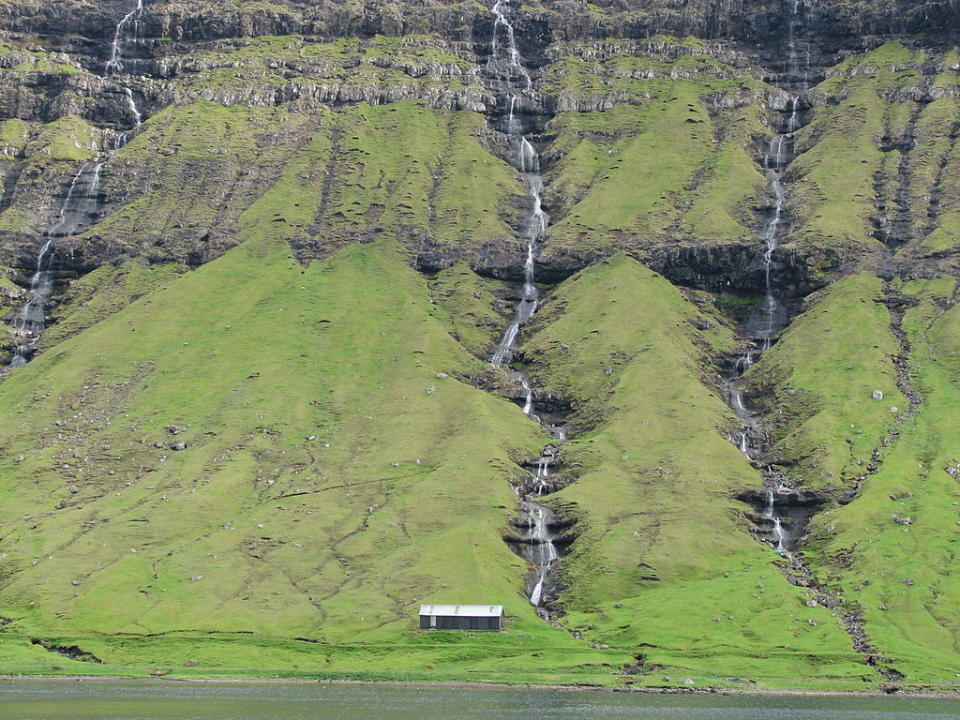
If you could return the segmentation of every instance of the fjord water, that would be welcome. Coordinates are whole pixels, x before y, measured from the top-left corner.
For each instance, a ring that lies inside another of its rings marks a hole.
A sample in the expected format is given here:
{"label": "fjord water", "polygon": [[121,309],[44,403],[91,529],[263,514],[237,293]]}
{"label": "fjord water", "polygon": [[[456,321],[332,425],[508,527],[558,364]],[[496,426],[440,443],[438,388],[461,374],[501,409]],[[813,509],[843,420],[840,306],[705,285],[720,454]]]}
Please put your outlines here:
{"label": "fjord water", "polygon": [[229,718],[235,720],[367,720],[388,717],[392,720],[522,720],[543,719],[598,720],[602,718],[694,720],[813,720],[836,719],[863,720],[946,720],[956,718],[960,703],[951,700],[869,697],[764,696],[691,694],[673,695],[536,690],[364,685],[285,685],[191,684],[136,682],[0,681],[0,720],[200,720]]}

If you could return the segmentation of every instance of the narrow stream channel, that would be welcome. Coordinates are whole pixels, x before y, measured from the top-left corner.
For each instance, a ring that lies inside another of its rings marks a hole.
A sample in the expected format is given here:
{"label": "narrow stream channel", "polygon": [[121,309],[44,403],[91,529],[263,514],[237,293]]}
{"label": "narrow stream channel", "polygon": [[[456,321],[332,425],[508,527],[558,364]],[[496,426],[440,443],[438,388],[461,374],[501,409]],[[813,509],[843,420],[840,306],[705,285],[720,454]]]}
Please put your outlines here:
{"label": "narrow stream channel", "polygon": [[[739,380],[777,340],[790,321],[789,310],[776,284],[775,269],[776,252],[788,227],[784,217],[788,194],[784,184],[784,172],[794,158],[795,133],[803,127],[801,112],[801,93],[809,88],[809,49],[801,54],[796,34],[803,21],[804,2],[785,0],[791,7],[791,15],[782,44],[786,74],[780,85],[790,94],[785,109],[766,148],[762,162],[769,192],[773,201],[761,234],[764,245],[762,260],[764,284],[762,301],[740,326],[740,332],[750,343],[737,359],[725,381],[725,391],[727,402],[741,420],[741,427],[734,437],[734,442],[743,454],[755,463],[768,445],[763,426],[763,419],[746,403]],[[789,484],[789,479],[774,466],[761,466],[765,477],[765,489],[747,499],[758,509],[758,529],[762,537],[773,546],[777,554],[787,554],[798,544],[805,523],[789,522],[787,506],[795,505],[797,491]]]}
{"label": "narrow stream channel", "polygon": [[[521,173],[529,200],[529,208],[521,236],[525,250],[522,291],[513,317],[490,359],[492,366],[510,369],[513,378],[523,391],[523,413],[548,429],[560,441],[567,439],[564,427],[544,424],[535,412],[536,390],[525,372],[509,368],[517,352],[521,329],[534,315],[539,307],[540,293],[535,283],[536,261],[542,240],[549,224],[549,217],[543,208],[542,197],[544,187],[539,154],[525,134],[524,113],[528,106],[533,105],[532,80],[518,48],[513,20],[514,8],[510,0],[500,0],[490,9],[494,16],[490,58],[485,72],[500,106],[506,110],[502,128],[508,143],[508,162]],[[546,599],[545,589],[560,551],[556,543],[557,518],[554,512],[532,500],[549,492],[548,478],[556,446],[550,446],[537,460],[532,493],[528,493],[521,503],[516,526],[520,533],[515,550],[535,568],[536,576],[528,595],[529,602],[542,611]]]}
{"label": "narrow stream channel", "polygon": [[[16,347],[6,369],[10,370],[25,366],[35,354],[42,332],[46,329],[49,307],[53,294],[57,290],[55,260],[57,239],[79,235],[99,220],[101,171],[116,151],[125,146],[143,122],[143,114],[129,85],[120,84],[130,119],[130,128],[117,134],[112,144],[113,151],[99,154],[98,158],[82,165],[70,183],[56,220],[43,234],[43,244],[38,254],[24,304],[12,318],[13,335]],[[116,25],[109,58],[105,66],[104,76],[111,79],[123,72],[124,47],[137,42],[139,35],[139,25],[144,11],[143,0],[136,0],[136,6]]]}

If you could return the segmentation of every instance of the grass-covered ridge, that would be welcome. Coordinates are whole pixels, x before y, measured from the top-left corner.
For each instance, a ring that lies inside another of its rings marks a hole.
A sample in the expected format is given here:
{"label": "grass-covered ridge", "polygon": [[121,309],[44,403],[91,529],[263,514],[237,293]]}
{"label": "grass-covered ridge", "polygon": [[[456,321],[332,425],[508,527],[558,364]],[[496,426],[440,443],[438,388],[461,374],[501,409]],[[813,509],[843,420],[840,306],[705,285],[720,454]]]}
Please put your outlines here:
{"label": "grass-covered ridge", "polygon": [[604,255],[617,248],[647,258],[666,245],[741,241],[753,235],[757,219],[751,208],[763,194],[764,179],[756,163],[756,138],[768,132],[762,98],[777,91],[716,57],[707,46],[665,38],[643,43],[608,43],[589,48],[556,48],[562,56],[547,69],[542,86],[556,96],[560,113],[548,125],[550,163],[548,193],[555,219],[546,253],[550,255]]}
{"label": "grass-covered ridge", "polygon": [[[793,323],[783,339],[746,378],[766,413],[779,426],[768,459],[788,468],[791,475],[804,486],[827,491],[837,498],[865,473],[884,434],[893,426],[898,415],[907,411],[907,401],[898,387],[894,359],[900,350],[891,331],[889,313],[883,302],[882,280],[865,270],[838,281],[820,293]],[[872,397],[876,390],[882,395],[879,401]]]}
{"label": "grass-covered ridge", "polygon": [[661,685],[665,674],[678,684],[685,675],[701,686],[724,684],[724,677],[756,678],[762,671],[767,686],[841,687],[873,675],[851,652],[849,639],[826,609],[806,607],[806,594],[790,585],[777,568],[778,556],[750,536],[743,506],[731,498],[736,492],[763,484],[760,476],[729,441],[725,431],[733,423],[728,408],[704,382],[702,357],[711,345],[730,347],[730,332],[717,328],[710,343],[700,338],[690,321],[708,319],[671,284],[621,255],[566,282],[537,319],[538,333],[530,340],[535,362],[547,365],[540,378],[545,386],[574,400],[574,427],[582,417],[592,426],[574,440],[568,452],[579,479],[547,502],[580,518],[586,529],[560,567],[567,586],[561,598],[569,613],[563,624],[613,647],[634,647],[644,658],[645,672],[633,679],[640,685]]}
{"label": "grass-covered ridge", "polygon": [[[289,105],[265,109],[198,101],[182,106],[171,106],[148,120],[129,144],[111,156],[103,171],[103,193],[114,202],[103,208],[104,218],[82,236],[64,243],[102,255],[144,257],[154,261],[205,262],[246,237],[283,237],[304,257],[328,255],[346,244],[382,235],[402,240],[412,259],[422,254],[426,263],[448,265],[460,257],[477,263],[489,244],[493,252],[520,251],[510,224],[518,222],[518,207],[522,202],[522,184],[510,167],[490,150],[484,117],[469,111],[434,110],[415,100],[380,106],[361,105],[318,112],[297,112]],[[20,217],[17,203],[0,217]],[[45,228],[40,216],[33,221],[35,231]]]}
{"label": "grass-covered ridge", "polygon": [[902,325],[911,348],[911,376],[923,399],[914,417],[899,428],[897,441],[882,451],[880,468],[864,484],[861,498],[817,520],[811,549],[826,581],[838,587],[862,614],[875,645],[910,681],[941,687],[950,686],[960,642],[960,626],[954,611],[960,575],[955,547],[960,540],[960,526],[956,416],[958,404],[957,369],[958,318],[955,305],[945,310],[943,300],[956,297],[955,279],[906,283],[900,291],[918,303],[907,312]]}
{"label": "grass-covered ridge", "polygon": [[[769,453],[751,463],[730,440],[741,424],[721,399],[719,372],[746,347],[733,322],[761,296],[763,230],[773,196],[763,166],[771,134],[785,119],[787,95],[766,81],[774,77],[725,40],[615,37],[695,18],[695,6],[526,3],[533,104],[545,115],[523,121],[542,156],[549,227],[535,269],[544,302],[520,336],[531,382],[571,410],[556,477],[572,483],[542,501],[572,523],[554,624],[539,619],[523,595],[530,568],[502,542],[518,509],[515,489],[551,438],[504,396],[518,390],[508,373],[485,362],[516,309],[518,278],[526,252],[519,237],[531,196],[508,161],[497,100],[485,71],[490,3],[223,2],[150,2],[142,36],[120,74],[104,78],[100,56],[62,63],[50,45],[2,41],[0,80],[0,313],[10,323],[47,231],[80,167],[103,161],[98,210],[87,233],[55,241],[58,288],[35,362],[0,379],[0,672],[487,681],[684,687],[875,689],[885,680],[866,658],[902,673],[902,688],[955,691],[957,657],[957,383],[958,115],[957,54],[906,39],[851,54],[801,97],[795,160],[784,175],[787,199],[773,277],[794,321],[741,381],[771,432]],[[767,463],[825,499],[796,564],[756,540],[741,490],[762,488]],[[509,617],[504,634],[418,633],[413,627],[420,602],[502,602]],[[55,2],[61,18],[111,17],[105,3]],[[18,22],[46,22],[42,3],[7,1],[0,10],[30,9]],[[125,86],[146,120],[136,128]]]}
{"label": "grass-covered ridge", "polygon": [[[452,341],[431,306],[425,288],[390,242],[352,248],[302,271],[282,242],[252,241],[193,273],[176,278],[108,319],[72,337],[2,384],[2,403],[11,410],[4,436],[4,511],[3,614],[15,621],[4,630],[5,646],[29,645],[28,637],[70,639],[118,669],[167,665],[209,674],[281,673],[302,636],[330,646],[300,661],[314,669],[362,677],[368,670],[394,677],[431,677],[427,664],[441,667],[440,675],[529,649],[569,648],[564,654],[547,653],[545,683],[556,673],[584,672],[598,682],[594,661],[578,671],[586,645],[539,621],[520,593],[523,565],[499,539],[514,502],[508,477],[521,471],[511,461],[526,457],[545,441],[514,407],[455,379],[475,362]],[[502,601],[511,617],[511,633],[477,642],[450,637],[463,651],[415,650],[399,668],[391,646],[419,645],[423,638],[411,632],[419,601]],[[206,654],[202,634],[252,632],[261,639],[246,641],[238,634],[233,659]],[[31,380],[41,373],[59,392],[38,397]],[[4,653],[9,672],[36,650]],[[257,658],[264,643],[278,659],[272,667]],[[62,661],[53,653],[39,669],[49,672]],[[376,281],[387,273],[394,281],[386,287]],[[172,635],[166,644],[143,637]]]}

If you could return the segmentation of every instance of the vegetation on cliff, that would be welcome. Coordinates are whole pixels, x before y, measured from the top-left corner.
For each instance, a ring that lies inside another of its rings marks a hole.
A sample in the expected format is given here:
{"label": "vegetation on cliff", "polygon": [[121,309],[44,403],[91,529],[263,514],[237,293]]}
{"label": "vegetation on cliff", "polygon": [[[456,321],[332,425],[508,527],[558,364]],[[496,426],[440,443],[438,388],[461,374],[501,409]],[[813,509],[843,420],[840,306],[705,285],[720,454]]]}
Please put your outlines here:
{"label": "vegetation on cliff", "polygon": [[[0,361],[8,360],[39,255],[81,171],[98,168],[89,228],[51,240],[52,300],[34,360],[0,379],[0,673],[425,679],[684,687],[955,690],[959,649],[960,401],[958,54],[948,35],[956,5],[914,0],[799,3],[785,2],[521,2],[515,23],[533,86],[519,108],[505,108],[485,75],[492,21],[489,2],[147,2],[110,66],[117,27],[136,2],[2,0],[0,4],[0,310],[5,331]],[[523,177],[507,162],[503,116],[515,109],[543,160],[544,200],[551,222],[535,267],[543,299],[516,360],[538,387],[539,411],[560,417],[573,436],[557,446],[554,493],[541,501],[557,514],[564,549],[546,623],[523,595],[530,568],[503,542],[515,530],[517,498],[543,448],[557,442],[516,407],[522,398],[510,373],[486,362],[514,311],[526,251],[520,237],[530,207]],[[765,436],[751,459],[733,443],[741,421],[723,400],[732,366],[750,345],[742,326],[772,286],[789,309],[791,324],[739,381]],[[757,510],[743,499],[769,485],[772,467],[817,502],[798,549],[780,556],[764,541]],[[499,634],[414,631],[419,602],[495,602],[506,607],[509,629]],[[765,271],[763,234],[777,200],[771,186],[770,137],[789,143],[792,160],[783,173],[783,235]]]}

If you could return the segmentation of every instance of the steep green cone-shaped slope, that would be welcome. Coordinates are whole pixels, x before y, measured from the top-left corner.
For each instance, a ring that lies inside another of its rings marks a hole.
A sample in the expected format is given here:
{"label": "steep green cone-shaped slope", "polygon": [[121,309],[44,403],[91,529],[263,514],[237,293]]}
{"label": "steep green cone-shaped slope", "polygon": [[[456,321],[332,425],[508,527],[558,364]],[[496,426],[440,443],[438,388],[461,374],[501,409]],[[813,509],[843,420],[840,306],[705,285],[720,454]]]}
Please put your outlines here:
{"label": "steep green cone-shaped slope", "polygon": [[960,644],[960,628],[955,611],[960,589],[957,549],[960,538],[960,493],[956,479],[960,476],[960,437],[955,416],[960,398],[958,385],[960,321],[955,305],[945,310],[943,300],[956,297],[956,282],[952,279],[907,283],[902,289],[903,294],[917,303],[904,317],[905,336],[910,348],[910,374],[923,399],[914,416],[901,425],[889,448],[882,452],[880,468],[864,484],[861,498],[818,519],[811,546],[826,582],[842,590],[851,609],[862,614],[873,646],[911,683],[948,687],[957,668],[956,659]]}
{"label": "steep green cone-shaped slope", "polygon": [[546,363],[538,381],[574,402],[573,427],[587,423],[567,452],[578,480],[545,502],[578,519],[584,528],[560,568],[566,586],[561,599],[569,614],[563,623],[599,641],[643,655],[649,674],[636,678],[640,684],[662,684],[661,674],[683,673],[701,684],[725,683],[724,677],[762,677],[771,686],[843,686],[855,678],[872,676],[851,651],[850,642],[828,610],[806,607],[807,596],[784,579],[776,554],[751,538],[741,505],[731,498],[736,492],[763,484],[761,478],[724,435],[734,421],[721,399],[704,385],[699,357],[730,345],[729,331],[715,328],[700,338],[690,321],[707,319],[667,281],[620,255],[581,273],[558,290],[537,320],[538,333],[528,343],[535,364]]}
{"label": "steep green cone-shaped slope", "polygon": [[[508,479],[519,472],[511,458],[529,456],[545,439],[514,407],[456,380],[455,374],[474,364],[433,316],[424,286],[391,243],[357,246],[302,270],[281,242],[250,241],[196,272],[179,278],[64,343],[3,383],[2,560],[4,614],[15,620],[4,632],[5,644],[27,637],[64,638],[116,666],[150,663],[182,667],[191,657],[188,643],[173,637],[167,647],[142,635],[256,632],[259,639],[210,661],[204,672],[276,672],[291,664],[260,665],[255,643],[303,637],[325,642],[409,643],[418,601],[500,602],[512,617],[510,632],[482,651],[469,639],[452,639],[465,650],[411,652],[421,662],[507,656],[525,645],[568,647],[569,652],[546,661],[567,667],[585,662],[575,651],[585,645],[539,621],[520,593],[523,565],[499,539],[515,501]],[[308,666],[344,671],[386,673],[398,660],[356,660],[301,643]]]}
{"label": "steep green cone-shaped slope", "polygon": [[[898,388],[894,358],[900,350],[890,328],[889,312],[882,303],[883,282],[864,270],[838,281],[811,297],[805,311],[795,319],[781,341],[751,370],[746,380],[756,399],[775,426],[775,442],[766,459],[786,468],[803,486],[826,491],[838,500],[857,478],[863,476],[884,433],[894,425],[897,414],[890,411],[891,405],[906,411],[906,400]],[[873,400],[875,390],[882,392],[882,400]]]}

